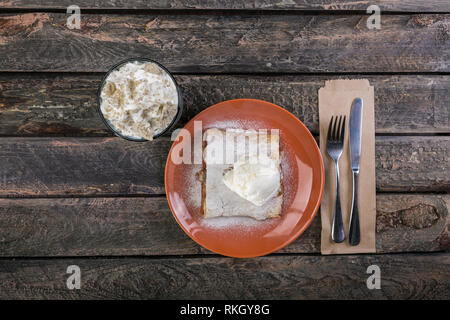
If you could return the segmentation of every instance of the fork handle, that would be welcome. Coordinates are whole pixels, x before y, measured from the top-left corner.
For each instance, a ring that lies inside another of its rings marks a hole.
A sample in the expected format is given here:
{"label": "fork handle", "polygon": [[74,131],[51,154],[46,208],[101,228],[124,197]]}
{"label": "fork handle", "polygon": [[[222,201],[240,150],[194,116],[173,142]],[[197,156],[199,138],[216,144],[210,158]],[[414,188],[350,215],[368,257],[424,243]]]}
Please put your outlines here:
{"label": "fork handle", "polygon": [[359,171],[353,171],[353,198],[350,218],[349,237],[349,241],[350,245],[355,246],[360,243],[360,226],[359,219],[358,196],[358,189]]}
{"label": "fork handle", "polygon": [[337,243],[342,243],[345,239],[345,233],[343,223],[341,207],[340,198],[339,175],[339,170],[338,161],[335,161],[336,181],[336,198],[334,212],[333,216],[332,233],[332,240]]}

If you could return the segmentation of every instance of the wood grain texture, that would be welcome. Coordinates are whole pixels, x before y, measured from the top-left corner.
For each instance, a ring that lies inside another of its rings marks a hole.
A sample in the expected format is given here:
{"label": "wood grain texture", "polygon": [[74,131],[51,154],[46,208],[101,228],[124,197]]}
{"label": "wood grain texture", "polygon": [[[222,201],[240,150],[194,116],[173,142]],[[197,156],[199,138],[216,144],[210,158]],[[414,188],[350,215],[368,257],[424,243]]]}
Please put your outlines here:
{"label": "wood grain texture", "polygon": [[170,139],[158,139],[153,142],[141,143],[132,142],[119,138],[34,138],[30,139],[22,138],[2,138],[0,142],[0,156],[2,164],[0,168],[0,196],[46,196],[118,195],[149,194],[164,194],[164,173],[165,163],[170,145]]}
{"label": "wood grain texture", "polygon": [[[193,9],[244,10],[324,10],[332,11],[339,10],[366,10],[370,5],[374,4],[379,5],[382,11],[397,11],[418,12],[422,11],[431,12],[439,12],[450,11],[450,5],[448,1],[444,0],[394,0],[372,1],[336,0],[262,0],[255,1],[220,0],[177,0],[173,1],[163,0],[154,1],[136,0],[131,1],[115,0],[102,0],[100,1],[78,0],[77,5],[84,9]],[[69,0],[2,0],[0,3],[0,8],[21,9],[65,9],[74,3]]]}
{"label": "wood grain texture", "polygon": [[81,29],[69,29],[66,25],[68,15],[61,13],[26,13],[22,14],[2,14],[0,18],[0,71],[105,71],[120,60],[134,56],[150,57],[160,62],[174,72],[186,73],[225,72],[238,72],[242,73],[267,72],[450,72],[450,14],[422,15],[384,15],[381,30],[369,30],[366,25],[367,15],[207,15],[108,15],[82,14]]}
{"label": "wood grain texture", "polygon": [[[433,138],[419,137],[413,137],[396,138],[392,137],[377,137],[376,142],[376,173],[377,189],[385,191],[401,191],[406,189],[409,191],[450,191],[450,137],[441,137],[436,140],[442,140],[434,144]],[[410,180],[414,182],[411,185]]]}
{"label": "wood grain texture", "polygon": [[[93,195],[98,196],[107,195],[111,196],[144,194],[151,195],[164,193],[164,168],[171,142],[168,138],[157,139],[153,142],[137,143],[117,138],[1,138],[0,142],[0,197],[43,196],[80,196]],[[378,191],[421,191],[425,192],[438,191],[448,191],[450,187],[450,163],[449,159],[450,137],[437,136],[435,137],[377,137],[376,142],[376,183]]]}
{"label": "wood grain texture", "polygon": [[[113,135],[105,127],[97,112],[97,89],[103,75],[85,75],[36,73],[38,74],[0,74],[0,135],[15,136],[103,136]],[[318,134],[318,88],[323,87],[326,80],[340,78],[336,76],[230,76],[226,75],[212,76],[178,75],[176,78],[184,93],[184,114],[178,126],[183,125],[192,117],[209,106],[225,100],[237,98],[254,98],[266,100],[282,106],[301,119],[314,134]],[[376,90],[375,99],[376,133],[420,133],[450,133],[450,95],[450,77],[439,75],[419,75],[375,76],[347,76],[346,78],[367,78]]]}
{"label": "wood grain texture", "polygon": [[[7,257],[101,256],[166,255],[206,254],[211,253],[198,245],[185,234],[172,216],[166,198],[97,198],[45,199],[0,199],[0,256]],[[377,194],[377,252],[424,252],[450,250],[450,195],[441,195]],[[320,219],[319,214],[306,232],[290,245],[277,253],[320,253]]]}
{"label": "wood grain texture", "polygon": [[[342,256],[273,256],[251,259],[209,258],[161,259],[136,258],[128,259],[92,259],[0,260],[0,298],[7,299],[144,299],[339,299],[450,299],[450,253],[419,255],[415,254]],[[66,272],[68,265],[78,265],[81,270],[81,290],[68,290],[66,286],[68,276]],[[365,272],[370,265],[379,265],[381,272],[381,290],[369,290],[365,284],[369,275]],[[173,310],[174,319],[178,310]]]}

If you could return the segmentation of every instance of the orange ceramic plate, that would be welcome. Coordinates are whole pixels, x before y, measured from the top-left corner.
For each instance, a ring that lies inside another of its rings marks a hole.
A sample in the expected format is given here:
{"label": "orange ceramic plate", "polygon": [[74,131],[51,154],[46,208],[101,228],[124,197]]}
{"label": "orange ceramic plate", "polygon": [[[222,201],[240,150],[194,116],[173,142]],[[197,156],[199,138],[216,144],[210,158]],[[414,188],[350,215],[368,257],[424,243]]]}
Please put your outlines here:
{"label": "orange ceramic plate", "polygon": [[324,187],[324,170],[322,158],[318,146],[308,129],[293,115],[279,106],[264,101],[251,99],[238,99],[219,103],[201,112],[186,125],[185,129],[193,136],[194,130],[194,121],[198,121],[196,131],[200,126],[203,130],[211,127],[253,129],[280,129],[280,148],[282,153],[283,201],[281,217],[258,221],[248,218],[221,218],[205,219],[201,212],[201,184],[195,173],[201,169],[201,165],[185,164],[174,164],[173,156],[180,153],[180,148],[189,144],[193,145],[193,139],[187,139],[185,134],[174,142],[168,156],[165,172],[165,186],[169,205],[175,218],[181,227],[194,241],[213,252],[232,257],[252,257],[265,255],[285,247],[303,233],[312,221],[319,207]]}

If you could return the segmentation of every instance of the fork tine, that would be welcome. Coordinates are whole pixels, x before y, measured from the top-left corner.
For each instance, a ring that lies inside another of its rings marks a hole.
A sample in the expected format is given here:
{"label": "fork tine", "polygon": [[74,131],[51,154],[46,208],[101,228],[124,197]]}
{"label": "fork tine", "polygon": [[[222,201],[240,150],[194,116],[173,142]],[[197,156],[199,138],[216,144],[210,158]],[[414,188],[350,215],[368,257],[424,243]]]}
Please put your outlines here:
{"label": "fork tine", "polygon": [[340,136],[341,124],[342,116],[339,116],[337,123],[336,130],[336,134],[335,139],[338,143],[340,140]]}
{"label": "fork tine", "polygon": [[332,140],[332,136],[331,135],[332,131],[333,115],[330,120],[330,122],[328,128],[327,136],[327,140]]}
{"label": "fork tine", "polygon": [[339,122],[339,118],[337,115],[335,118],[333,129],[333,141],[335,141],[335,143],[338,139],[338,130]]}
{"label": "fork tine", "polygon": [[340,134],[340,138],[338,139],[342,142],[344,140],[345,130],[345,126],[346,116],[343,116],[342,128]]}

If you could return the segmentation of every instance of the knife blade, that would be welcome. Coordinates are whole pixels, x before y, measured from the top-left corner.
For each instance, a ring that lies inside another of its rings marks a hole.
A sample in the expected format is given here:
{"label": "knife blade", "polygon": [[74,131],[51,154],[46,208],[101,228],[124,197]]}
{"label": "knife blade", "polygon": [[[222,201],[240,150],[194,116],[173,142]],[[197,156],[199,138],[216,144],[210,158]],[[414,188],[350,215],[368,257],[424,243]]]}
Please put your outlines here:
{"label": "knife blade", "polygon": [[353,171],[359,171],[360,165],[361,143],[362,122],[363,100],[360,98],[356,98],[352,104],[350,118],[350,147],[351,167]]}
{"label": "knife blade", "polygon": [[359,175],[360,163],[361,145],[362,123],[363,101],[361,98],[357,98],[353,101],[350,116],[350,153],[353,182],[353,191],[351,211],[350,215],[349,234],[349,242],[351,246],[357,246],[360,242],[360,231],[359,214],[358,195]]}

